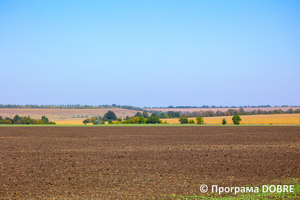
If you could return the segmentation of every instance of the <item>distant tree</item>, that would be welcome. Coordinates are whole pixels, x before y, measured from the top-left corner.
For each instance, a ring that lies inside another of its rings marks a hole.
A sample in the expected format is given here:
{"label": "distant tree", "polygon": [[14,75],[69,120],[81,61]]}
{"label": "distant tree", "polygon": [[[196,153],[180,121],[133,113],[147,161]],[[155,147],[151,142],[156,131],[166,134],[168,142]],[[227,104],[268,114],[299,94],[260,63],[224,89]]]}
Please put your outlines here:
{"label": "distant tree", "polygon": [[197,124],[201,125],[202,123],[203,125],[204,121],[202,117],[196,117]]}
{"label": "distant tree", "polygon": [[187,124],[188,122],[188,118],[184,117],[181,116],[179,119],[180,124]]}
{"label": "distant tree", "polygon": [[216,113],[217,116],[224,116],[224,112],[223,112],[219,110],[217,110]]}
{"label": "distant tree", "polygon": [[167,117],[167,115],[163,112],[161,112],[159,117],[162,119],[168,118]]}
{"label": "distant tree", "polygon": [[131,119],[131,123],[136,124],[139,122],[139,117],[135,117]]}
{"label": "distant tree", "polygon": [[15,115],[13,119],[13,121],[14,123],[18,121],[21,121],[21,117],[20,119],[19,115]]}
{"label": "distant tree", "polygon": [[12,124],[13,123],[11,119],[7,119],[7,118],[3,120],[4,122],[4,124]]}
{"label": "distant tree", "polygon": [[225,118],[222,120],[222,124],[225,125],[227,124],[227,122]]}
{"label": "distant tree", "polygon": [[191,119],[190,119],[188,123],[191,124],[195,124],[195,120]]}
{"label": "distant tree", "polygon": [[113,124],[113,122],[114,121],[110,120],[109,119],[108,124]]}
{"label": "distant tree", "polygon": [[179,118],[180,116],[180,112],[175,112],[174,114],[174,118]]}
{"label": "distant tree", "polygon": [[238,112],[240,115],[245,115],[245,110],[244,112],[243,108],[240,108]]}
{"label": "distant tree", "polygon": [[237,125],[240,124],[241,119],[239,115],[234,115],[232,118],[233,123]]}
{"label": "distant tree", "polygon": [[86,125],[88,123],[90,123],[89,119],[85,119],[84,121],[83,119],[83,123]]}
{"label": "distant tree", "polygon": [[145,124],[146,122],[146,118],[142,117],[140,117],[139,120],[139,122],[137,123],[141,124]]}
{"label": "distant tree", "polygon": [[103,121],[113,120],[117,120],[117,116],[116,115],[113,111],[110,110],[105,114],[103,119],[105,120]]}
{"label": "distant tree", "polygon": [[155,112],[151,114],[151,116],[156,117],[158,116],[156,112]]}
{"label": "distant tree", "polygon": [[93,123],[94,125],[101,124],[103,123],[98,119],[96,119]]}
{"label": "distant tree", "polygon": [[290,110],[289,108],[287,112],[289,113],[293,113],[294,112],[292,108]]}
{"label": "distant tree", "polygon": [[136,117],[142,117],[143,116],[142,113],[138,112],[133,116]]}
{"label": "distant tree", "polygon": [[143,113],[143,117],[147,119],[148,117],[149,119],[149,114],[145,111]]}
{"label": "distant tree", "polygon": [[168,111],[167,114],[169,117],[170,118],[174,118],[174,111]]}
{"label": "distant tree", "polygon": [[158,118],[160,117],[157,116],[150,116],[146,121],[147,124],[157,124],[158,123],[159,124],[163,122]]}
{"label": "distant tree", "polygon": [[[45,123],[46,124],[50,123],[49,122],[48,118],[45,117],[47,116],[42,116],[41,121]],[[28,117],[29,119],[29,116]]]}

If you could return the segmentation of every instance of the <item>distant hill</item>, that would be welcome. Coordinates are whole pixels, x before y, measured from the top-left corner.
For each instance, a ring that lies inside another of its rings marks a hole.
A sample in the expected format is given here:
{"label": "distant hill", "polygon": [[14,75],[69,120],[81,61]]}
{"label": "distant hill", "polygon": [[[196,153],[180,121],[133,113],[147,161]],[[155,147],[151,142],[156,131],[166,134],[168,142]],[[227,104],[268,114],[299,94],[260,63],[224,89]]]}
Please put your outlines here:
{"label": "distant hill", "polygon": [[[231,108],[229,107],[215,108],[207,107],[209,108],[205,108],[199,107],[201,108],[149,108],[145,110],[152,111],[160,111],[165,112],[170,111],[187,112],[191,112],[203,110],[201,111],[207,111],[209,110],[215,112],[218,110],[222,111],[223,112],[227,111],[229,109],[239,110],[241,108],[239,107],[235,107]],[[280,109],[284,111],[289,111],[287,110],[291,109],[295,110],[300,108],[298,107],[293,106],[295,107],[290,106],[292,107],[243,107],[243,110],[246,111],[251,111],[261,109],[259,110],[268,111],[273,110]]]}

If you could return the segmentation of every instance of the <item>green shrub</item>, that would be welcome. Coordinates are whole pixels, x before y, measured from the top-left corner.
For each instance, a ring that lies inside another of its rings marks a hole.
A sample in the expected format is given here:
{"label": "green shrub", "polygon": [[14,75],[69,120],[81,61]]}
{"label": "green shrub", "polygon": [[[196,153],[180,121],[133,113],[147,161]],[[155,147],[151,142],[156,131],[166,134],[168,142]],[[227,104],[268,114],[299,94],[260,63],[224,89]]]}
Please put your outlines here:
{"label": "green shrub", "polygon": [[179,118],[180,124],[188,124],[188,118],[180,116],[182,117]]}
{"label": "green shrub", "polygon": [[144,117],[140,117],[139,120],[139,122],[137,123],[141,124],[145,124],[146,123],[146,119]]}
{"label": "green shrub", "polygon": [[103,123],[99,120],[97,119],[96,119],[93,124],[95,125]]}
{"label": "green shrub", "polygon": [[190,119],[188,123],[191,124],[195,124],[195,120],[191,119]]}
{"label": "green shrub", "polygon": [[225,118],[222,120],[222,124],[225,125],[227,124],[227,122]]}
{"label": "green shrub", "polygon": [[196,117],[197,124],[201,125],[202,123],[203,125],[204,121],[202,117]]}
{"label": "green shrub", "polygon": [[146,123],[149,124],[157,124],[155,123],[161,124],[162,122],[159,118],[158,116],[152,116],[152,115],[147,119]]}
{"label": "green shrub", "polygon": [[241,119],[239,115],[234,115],[232,118],[233,123],[237,125],[240,124]]}

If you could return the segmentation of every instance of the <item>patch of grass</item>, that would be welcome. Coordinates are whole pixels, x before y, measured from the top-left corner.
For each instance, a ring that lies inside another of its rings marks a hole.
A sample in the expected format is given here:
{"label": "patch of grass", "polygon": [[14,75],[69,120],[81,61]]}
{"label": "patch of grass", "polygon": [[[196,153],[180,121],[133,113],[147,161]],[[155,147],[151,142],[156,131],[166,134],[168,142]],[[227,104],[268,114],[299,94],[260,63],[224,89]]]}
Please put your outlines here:
{"label": "patch of grass", "polygon": [[97,125],[69,124],[52,125],[44,124],[0,124],[0,127],[110,127],[127,126],[131,127],[138,126],[180,126],[196,126],[200,127],[205,126],[220,126],[224,127],[228,126],[232,127],[247,126],[300,126],[300,125],[278,125],[280,124],[273,125],[269,125],[261,124],[257,125],[251,124],[229,125],[217,125],[219,124],[211,125],[207,125],[187,124],[113,124]]}

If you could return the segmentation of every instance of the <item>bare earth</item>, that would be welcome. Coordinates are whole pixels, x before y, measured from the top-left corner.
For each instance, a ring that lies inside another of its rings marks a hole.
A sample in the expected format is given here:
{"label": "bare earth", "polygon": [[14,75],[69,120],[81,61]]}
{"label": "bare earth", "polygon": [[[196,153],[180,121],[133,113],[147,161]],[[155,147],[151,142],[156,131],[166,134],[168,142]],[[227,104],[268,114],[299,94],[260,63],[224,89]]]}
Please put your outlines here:
{"label": "bare earth", "polygon": [[270,126],[258,127],[207,127],[200,126],[186,127],[106,127],[100,126],[94,127],[88,126],[86,127],[0,127],[0,198],[11,199],[53,199],[57,198],[78,199],[118,199],[130,196],[135,199],[161,199],[167,195],[200,195],[199,187],[201,184],[225,186],[240,186],[269,184],[290,178],[300,178],[300,126],[274,127]]}

